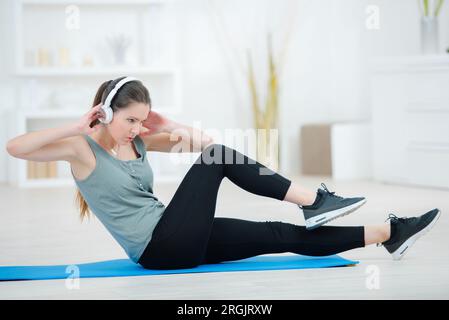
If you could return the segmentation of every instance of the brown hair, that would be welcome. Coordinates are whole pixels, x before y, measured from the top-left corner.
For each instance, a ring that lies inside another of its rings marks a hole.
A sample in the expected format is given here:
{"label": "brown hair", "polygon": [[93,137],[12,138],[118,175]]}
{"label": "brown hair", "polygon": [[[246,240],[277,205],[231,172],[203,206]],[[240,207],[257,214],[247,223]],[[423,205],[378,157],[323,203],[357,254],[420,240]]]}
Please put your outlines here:
{"label": "brown hair", "polygon": [[[111,102],[111,107],[114,112],[120,109],[126,108],[131,103],[135,102],[148,104],[151,111],[151,100],[147,88],[138,80],[134,80],[124,84],[115,95]],[[96,93],[93,102],[92,107],[104,102],[107,96],[118,82],[126,77],[121,77],[117,79],[107,81],[101,84]],[[81,222],[86,217],[90,218],[90,209],[79,189],[77,189],[75,201],[79,209]],[[91,124],[92,127],[100,123],[98,119]]]}

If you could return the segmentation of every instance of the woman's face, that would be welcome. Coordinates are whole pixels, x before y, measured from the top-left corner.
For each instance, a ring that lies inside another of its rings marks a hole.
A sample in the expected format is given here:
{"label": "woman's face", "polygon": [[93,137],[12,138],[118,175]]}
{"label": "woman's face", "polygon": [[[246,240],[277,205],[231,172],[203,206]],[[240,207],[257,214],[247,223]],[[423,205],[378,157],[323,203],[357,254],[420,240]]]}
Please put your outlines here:
{"label": "woman's face", "polygon": [[129,103],[128,107],[118,110],[113,114],[113,120],[107,126],[109,133],[119,145],[123,145],[131,143],[135,136],[141,133],[143,121],[149,116],[150,108],[148,104],[134,102],[130,104]]}

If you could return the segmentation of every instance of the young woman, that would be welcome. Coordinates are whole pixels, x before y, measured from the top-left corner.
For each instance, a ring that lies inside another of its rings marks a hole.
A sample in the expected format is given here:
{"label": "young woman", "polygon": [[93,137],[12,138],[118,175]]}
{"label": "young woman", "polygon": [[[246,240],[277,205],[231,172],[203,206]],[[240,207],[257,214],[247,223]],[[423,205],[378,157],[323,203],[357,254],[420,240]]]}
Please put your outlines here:
{"label": "young woman", "polygon": [[[89,209],[100,220],[133,261],[146,268],[161,269],[190,268],[202,264],[241,259],[263,254],[289,252],[314,256],[330,255],[376,243],[383,244],[395,259],[400,259],[417,239],[434,225],[440,214],[436,208],[418,217],[409,218],[390,215],[388,224],[364,226],[321,226],[326,223],[355,210],[365,203],[364,197],[343,198],[328,190],[324,184],[315,192],[306,189],[230,147],[213,142],[211,138],[196,129],[172,121],[151,110],[151,102],[148,90],[139,80],[127,76],[102,83],[96,94],[92,108],[78,121],[64,126],[27,133],[10,140],[6,148],[13,157],[35,161],[66,161],[70,163],[72,174],[78,188],[77,198],[82,218],[89,215]],[[214,218],[218,190],[225,177],[244,190],[259,195],[296,204],[304,213],[306,227],[277,221],[257,222],[231,218]],[[146,156],[146,151],[173,152],[186,152],[202,152],[182,180],[169,204],[165,206],[153,193],[153,173]],[[175,134],[182,129],[189,134]]]}

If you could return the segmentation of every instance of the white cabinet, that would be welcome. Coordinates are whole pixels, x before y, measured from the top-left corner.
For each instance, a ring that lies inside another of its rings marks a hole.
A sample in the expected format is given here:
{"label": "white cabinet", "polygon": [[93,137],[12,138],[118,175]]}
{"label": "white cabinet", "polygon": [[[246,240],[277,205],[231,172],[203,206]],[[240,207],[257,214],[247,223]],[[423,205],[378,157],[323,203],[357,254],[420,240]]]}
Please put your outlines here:
{"label": "white cabinet", "polygon": [[381,181],[414,185],[449,188],[449,56],[431,56],[425,57],[394,58],[378,60],[373,64],[371,83],[373,146],[373,174],[375,179]]}

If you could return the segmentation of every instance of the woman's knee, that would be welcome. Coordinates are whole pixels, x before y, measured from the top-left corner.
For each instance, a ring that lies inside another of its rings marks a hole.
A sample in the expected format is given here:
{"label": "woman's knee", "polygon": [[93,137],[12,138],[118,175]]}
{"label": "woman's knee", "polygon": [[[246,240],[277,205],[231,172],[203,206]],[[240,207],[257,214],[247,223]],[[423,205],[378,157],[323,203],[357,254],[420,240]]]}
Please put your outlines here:
{"label": "woman's knee", "polygon": [[232,148],[222,144],[214,143],[207,146],[202,152],[199,158],[203,163],[210,164],[216,164],[221,165],[225,164],[244,163],[250,160],[243,154],[239,152]]}
{"label": "woman's knee", "polygon": [[227,149],[224,145],[216,143],[214,143],[209,145],[204,149],[202,151],[195,163],[199,163],[208,165],[217,164],[219,165],[224,163],[223,162],[224,155]]}

